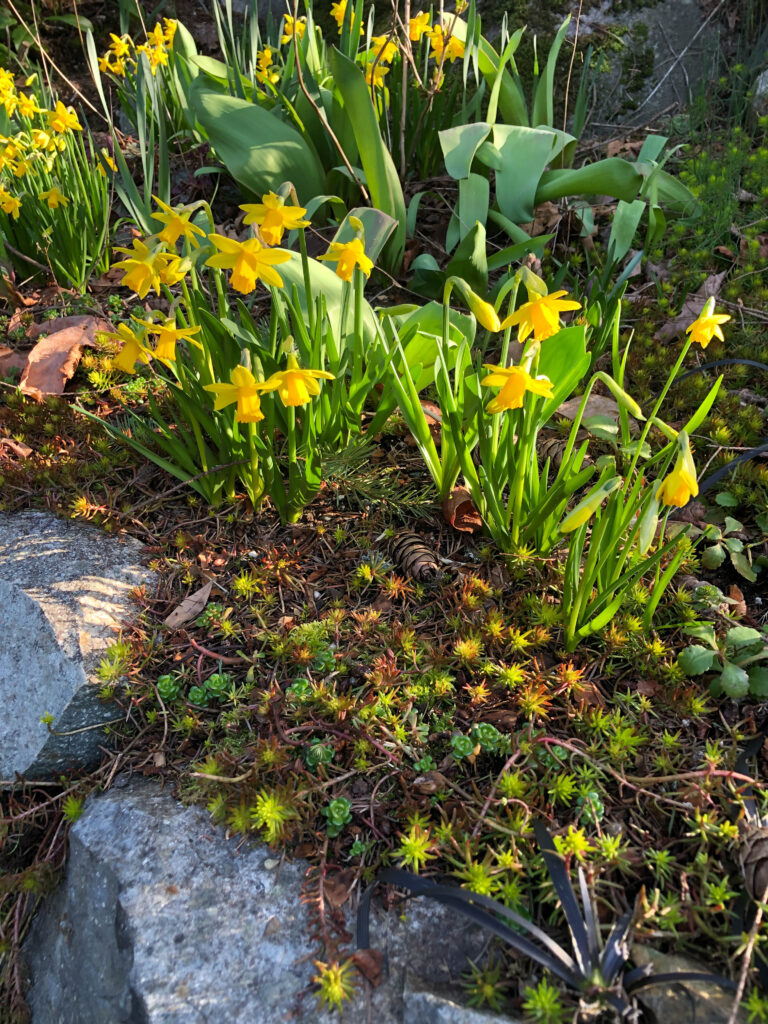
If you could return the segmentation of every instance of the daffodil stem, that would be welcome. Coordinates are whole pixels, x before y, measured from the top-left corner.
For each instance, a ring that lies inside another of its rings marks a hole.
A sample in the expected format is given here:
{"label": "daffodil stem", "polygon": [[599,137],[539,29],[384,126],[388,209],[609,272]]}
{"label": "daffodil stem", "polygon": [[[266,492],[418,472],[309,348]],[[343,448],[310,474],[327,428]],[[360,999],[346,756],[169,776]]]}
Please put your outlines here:
{"label": "daffodil stem", "polygon": [[362,377],[363,345],[362,331],[363,327],[363,291],[364,287],[363,274],[359,267],[355,267],[354,274],[354,352],[353,385],[357,384]]}
{"label": "daffodil stem", "polygon": [[256,424],[252,422],[248,422],[248,437],[250,461],[249,465],[250,475],[248,490],[250,499],[255,509],[263,492],[263,482],[260,475],[259,468],[259,461],[255,443]]}
{"label": "daffodil stem", "polygon": [[641,452],[655,418],[677,374],[692,343],[691,336],[686,341],[676,362],[646,422],[636,446],[635,453],[625,479],[624,492],[626,493],[640,457]]}
{"label": "daffodil stem", "polygon": [[311,284],[311,279],[306,242],[305,229],[299,227],[298,234],[306,299],[307,314],[310,337],[314,337],[315,314],[315,307]]}

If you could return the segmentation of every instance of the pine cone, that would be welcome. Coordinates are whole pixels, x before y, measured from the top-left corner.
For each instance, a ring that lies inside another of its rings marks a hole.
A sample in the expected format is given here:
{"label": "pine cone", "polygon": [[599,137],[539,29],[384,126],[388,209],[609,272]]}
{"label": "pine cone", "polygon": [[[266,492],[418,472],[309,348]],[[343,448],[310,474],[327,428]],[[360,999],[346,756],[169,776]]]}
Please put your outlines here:
{"label": "pine cone", "polygon": [[740,845],[740,861],[747,891],[751,898],[758,902],[763,900],[768,886],[768,824],[760,827],[746,826]]}

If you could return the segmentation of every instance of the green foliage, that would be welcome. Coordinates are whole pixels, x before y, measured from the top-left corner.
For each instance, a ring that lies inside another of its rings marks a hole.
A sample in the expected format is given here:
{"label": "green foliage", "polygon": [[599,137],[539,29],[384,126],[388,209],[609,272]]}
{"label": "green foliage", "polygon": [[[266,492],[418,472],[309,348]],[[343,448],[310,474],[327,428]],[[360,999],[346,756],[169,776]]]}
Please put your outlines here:
{"label": "green foliage", "polygon": [[705,642],[688,646],[678,655],[677,664],[688,675],[699,675],[710,672],[714,674],[709,687],[714,695],[725,694],[735,700],[750,695],[761,698],[768,696],[768,668],[758,663],[768,659],[768,633],[745,626],[733,626],[718,640],[714,627],[708,623],[698,623],[684,627],[688,635]]}
{"label": "green foliage", "polygon": [[323,808],[321,812],[327,821],[326,829],[327,835],[331,838],[338,836],[344,828],[352,819],[351,809],[351,805],[348,799],[342,797],[331,800],[329,804]]}

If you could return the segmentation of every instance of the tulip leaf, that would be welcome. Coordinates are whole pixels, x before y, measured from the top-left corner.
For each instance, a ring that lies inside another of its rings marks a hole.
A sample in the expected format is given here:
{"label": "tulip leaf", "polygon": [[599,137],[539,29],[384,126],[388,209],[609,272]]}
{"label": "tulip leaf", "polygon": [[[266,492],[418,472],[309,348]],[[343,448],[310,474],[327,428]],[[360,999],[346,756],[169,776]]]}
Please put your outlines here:
{"label": "tulip leaf", "polygon": [[[528,223],[534,219],[534,205],[541,201],[536,197],[546,166],[552,158],[556,142],[555,136],[550,130],[530,128],[520,125],[496,124],[493,130],[493,144],[501,155],[502,166],[496,170],[496,198],[502,214],[515,224]],[[549,172],[563,174],[568,172]],[[638,183],[642,178],[638,175]]]}
{"label": "tulip leaf", "polygon": [[200,76],[190,86],[190,104],[196,115],[200,127],[233,178],[249,193],[260,194],[277,188],[286,181],[293,182],[301,202],[324,192],[324,171],[316,155],[299,132],[291,126],[281,121],[273,114],[246,100],[218,93],[206,88]]}
{"label": "tulip leaf", "polygon": [[351,124],[369,190],[372,205],[392,217],[397,225],[383,256],[383,262],[387,270],[395,272],[399,269],[404,251],[406,232],[406,217],[405,204],[399,176],[381,135],[376,111],[362,71],[338,49],[334,47],[329,51],[330,63],[337,89],[341,96],[348,120]]}
{"label": "tulip leaf", "polygon": [[553,397],[545,402],[541,411],[541,422],[545,423],[571,394],[589,369],[590,357],[586,347],[585,327],[580,325],[561,329],[558,334],[542,343],[538,372],[548,377],[553,385]]}
{"label": "tulip leaf", "polygon": [[451,252],[461,239],[465,237],[477,221],[484,226],[488,215],[490,186],[487,178],[473,173],[459,181],[459,194],[458,201],[447,230],[445,246],[447,251]]}
{"label": "tulip leaf", "polygon": [[485,296],[488,289],[488,275],[485,227],[477,221],[474,226],[465,236],[460,243],[453,257],[447,266],[445,271],[446,277],[453,276],[463,278],[475,292],[481,296]]}
{"label": "tulip leaf", "polygon": [[607,195],[630,202],[635,199],[642,185],[643,177],[633,164],[618,157],[610,157],[577,169],[558,169],[544,172],[535,195],[535,204],[562,198],[568,195]]}
{"label": "tulip leaf", "polygon": [[457,181],[469,177],[472,163],[479,147],[487,138],[491,129],[490,125],[483,122],[461,125],[438,132],[447,173]]}

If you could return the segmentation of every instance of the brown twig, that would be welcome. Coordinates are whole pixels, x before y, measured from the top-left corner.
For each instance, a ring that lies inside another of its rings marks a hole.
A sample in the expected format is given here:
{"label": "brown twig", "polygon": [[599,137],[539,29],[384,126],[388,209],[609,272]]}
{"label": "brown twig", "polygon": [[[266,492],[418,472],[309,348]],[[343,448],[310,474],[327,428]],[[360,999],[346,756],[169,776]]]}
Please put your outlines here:
{"label": "brown twig", "polygon": [[763,916],[765,903],[768,898],[768,887],[767,885],[758,904],[755,917],[743,955],[742,964],[736,993],[727,1024],[737,1024],[739,1010],[746,985],[750,965],[754,948]]}

